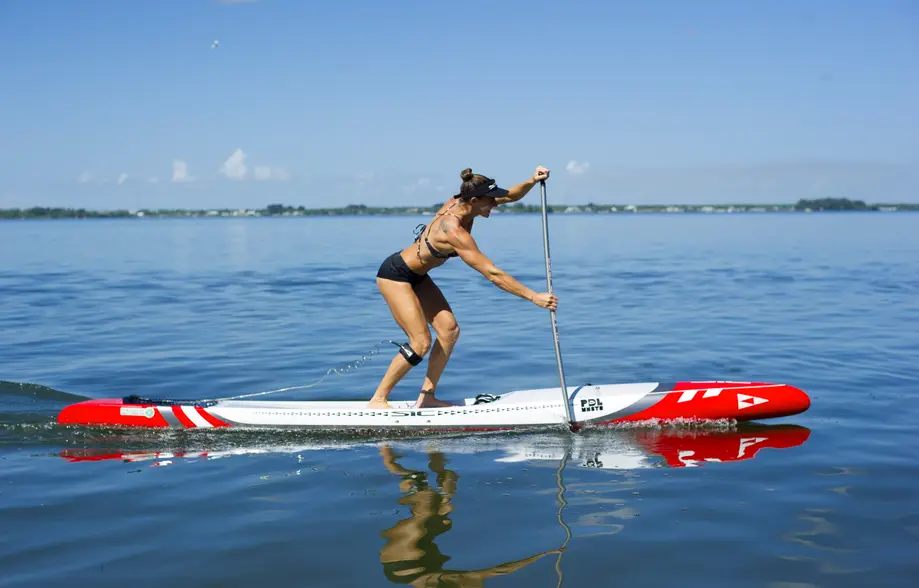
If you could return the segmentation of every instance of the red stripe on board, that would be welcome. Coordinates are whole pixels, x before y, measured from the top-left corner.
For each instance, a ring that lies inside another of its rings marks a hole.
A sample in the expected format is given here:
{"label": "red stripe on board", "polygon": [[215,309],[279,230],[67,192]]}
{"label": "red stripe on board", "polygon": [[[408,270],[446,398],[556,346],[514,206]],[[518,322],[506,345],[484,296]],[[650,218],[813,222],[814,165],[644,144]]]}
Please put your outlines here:
{"label": "red stripe on board", "polygon": [[180,406],[173,406],[172,411],[175,416],[186,428],[196,428],[197,426],[185,415]]}
{"label": "red stripe on board", "polygon": [[208,423],[215,427],[227,427],[231,425],[215,417],[206,411],[201,407],[196,406],[195,409]]}

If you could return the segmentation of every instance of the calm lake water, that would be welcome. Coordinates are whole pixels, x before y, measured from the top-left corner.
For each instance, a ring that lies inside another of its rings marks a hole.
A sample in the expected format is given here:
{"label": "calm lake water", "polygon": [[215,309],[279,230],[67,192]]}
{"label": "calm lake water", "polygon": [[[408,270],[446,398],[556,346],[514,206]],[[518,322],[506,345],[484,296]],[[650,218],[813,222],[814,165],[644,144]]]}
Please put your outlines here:
{"label": "calm lake water", "polygon": [[[919,407],[919,213],[825,213],[712,215],[551,215],[550,236],[561,345],[568,384],[693,379],[765,380],[792,383],[812,395],[810,411],[760,426],[634,427],[598,431],[376,438],[282,432],[130,432],[57,427],[52,421],[62,406],[81,399],[137,394],[181,398],[225,396],[306,384],[365,355],[383,339],[403,339],[373,283],[382,257],[409,242],[422,216],[15,221],[0,224],[0,587],[321,586],[727,586],[782,587],[913,586],[919,574],[919,448],[915,432]],[[457,258],[434,273],[458,317],[463,333],[439,388],[444,399],[558,384],[549,313],[499,290]],[[497,215],[477,221],[474,235],[494,262],[537,290],[545,286],[540,216]],[[276,395],[275,399],[369,398],[394,351],[388,344],[355,371],[329,377],[315,388]],[[424,372],[417,370],[394,391],[393,398],[414,398]]]}

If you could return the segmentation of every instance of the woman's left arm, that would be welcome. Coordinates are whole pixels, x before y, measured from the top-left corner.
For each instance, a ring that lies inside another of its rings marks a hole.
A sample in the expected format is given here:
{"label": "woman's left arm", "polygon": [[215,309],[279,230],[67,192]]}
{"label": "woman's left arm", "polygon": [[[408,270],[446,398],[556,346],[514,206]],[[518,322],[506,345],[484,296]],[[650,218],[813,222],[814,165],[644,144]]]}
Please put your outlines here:
{"label": "woman's left arm", "polygon": [[508,189],[508,195],[504,197],[496,198],[496,205],[504,204],[511,202],[515,202],[521,199],[539,182],[549,177],[549,170],[543,166],[538,166],[532,177]]}

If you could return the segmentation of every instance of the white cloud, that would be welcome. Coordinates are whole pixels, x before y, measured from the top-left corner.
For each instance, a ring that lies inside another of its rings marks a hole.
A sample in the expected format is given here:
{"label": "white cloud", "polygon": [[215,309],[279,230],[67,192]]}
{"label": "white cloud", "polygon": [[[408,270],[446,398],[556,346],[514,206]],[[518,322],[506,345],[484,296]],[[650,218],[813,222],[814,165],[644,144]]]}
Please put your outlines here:
{"label": "white cloud", "polygon": [[179,183],[191,182],[196,179],[188,174],[188,167],[186,161],[175,159],[173,161],[173,167],[172,182]]}
{"label": "white cloud", "polygon": [[284,181],[289,179],[289,175],[285,169],[278,167],[274,167],[263,165],[259,165],[254,168],[254,178],[257,180],[273,180]]}
{"label": "white cloud", "polygon": [[126,180],[128,178],[128,174],[123,172],[119,175],[119,176],[117,181],[118,185],[122,185]]}
{"label": "white cloud", "polygon": [[575,160],[570,160],[566,167],[567,171],[573,175],[580,175],[584,173],[588,170],[590,166],[589,162],[578,162]]}
{"label": "white cloud", "polygon": [[403,191],[408,194],[412,194],[418,191],[427,192],[432,183],[431,179],[427,177],[419,177],[414,183],[407,185],[403,187]]}
{"label": "white cloud", "polygon": [[[246,163],[247,155],[242,149],[237,148],[226,160],[218,170],[229,179],[239,181],[246,180],[249,176],[249,167]],[[264,181],[272,180],[281,181],[288,180],[290,176],[286,169],[280,167],[258,164],[252,170],[252,176],[255,180]]]}
{"label": "white cloud", "polygon": [[229,157],[218,170],[230,179],[235,180],[244,180],[248,172],[248,168],[245,163],[246,154],[242,150],[238,148]]}
{"label": "white cloud", "polygon": [[83,171],[77,179],[78,184],[79,183],[87,183],[92,180],[92,175],[87,171]]}

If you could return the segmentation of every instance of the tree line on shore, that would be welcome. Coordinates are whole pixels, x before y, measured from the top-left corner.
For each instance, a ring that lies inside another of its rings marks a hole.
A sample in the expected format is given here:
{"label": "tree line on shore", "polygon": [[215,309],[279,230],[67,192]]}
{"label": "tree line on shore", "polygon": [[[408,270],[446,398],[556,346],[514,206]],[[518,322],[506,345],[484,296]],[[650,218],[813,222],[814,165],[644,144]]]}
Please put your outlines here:
{"label": "tree line on shore", "polygon": [[[435,212],[442,204],[438,203],[429,206],[375,207],[359,204],[352,204],[338,208],[309,208],[279,204],[271,204],[261,209],[138,209],[92,210],[83,208],[41,207],[0,209],[0,219],[116,218],[137,217],[282,216],[362,215],[417,214]],[[707,205],[621,205],[588,203],[583,205],[547,205],[547,213],[625,213],[648,212],[772,212],[803,211],[807,212],[836,211],[919,211],[919,203],[879,204],[868,204],[863,201],[843,198],[826,198],[822,199],[801,199],[793,204],[729,204]],[[541,206],[517,202],[502,206],[498,210],[505,213],[541,213]]]}

